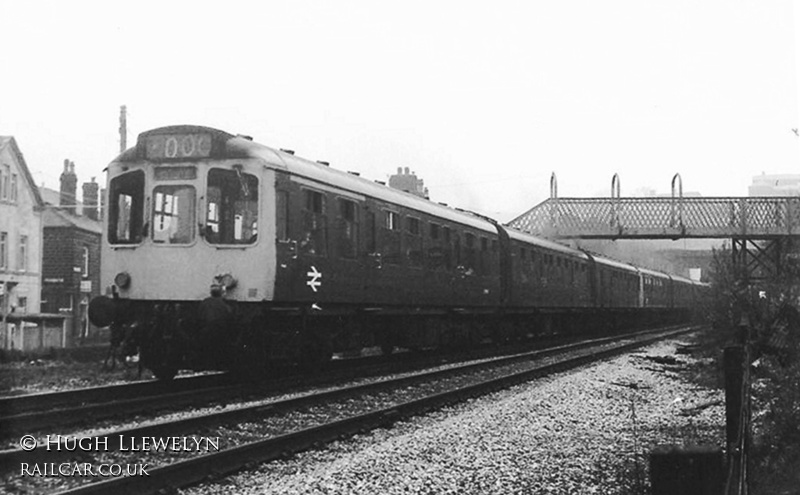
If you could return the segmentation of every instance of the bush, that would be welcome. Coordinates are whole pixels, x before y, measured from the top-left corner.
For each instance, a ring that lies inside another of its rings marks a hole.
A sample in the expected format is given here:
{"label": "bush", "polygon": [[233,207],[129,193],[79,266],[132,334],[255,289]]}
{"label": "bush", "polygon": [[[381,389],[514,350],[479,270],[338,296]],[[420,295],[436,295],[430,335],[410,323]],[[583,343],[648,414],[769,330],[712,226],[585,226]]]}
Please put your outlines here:
{"label": "bush", "polygon": [[708,302],[707,314],[712,328],[702,336],[704,351],[718,360],[717,370],[722,370],[722,350],[725,346],[743,342],[738,328],[745,322],[749,327],[748,339],[752,347],[751,354],[757,361],[752,377],[752,427],[753,439],[749,460],[749,474],[752,493],[795,494],[800,483],[800,363],[797,359],[800,330],[800,312],[797,305],[800,300],[800,272],[794,260],[784,256],[780,261],[781,271],[749,284],[742,282],[748,278],[733,265],[730,251],[724,248],[714,253],[711,276],[712,284]]}

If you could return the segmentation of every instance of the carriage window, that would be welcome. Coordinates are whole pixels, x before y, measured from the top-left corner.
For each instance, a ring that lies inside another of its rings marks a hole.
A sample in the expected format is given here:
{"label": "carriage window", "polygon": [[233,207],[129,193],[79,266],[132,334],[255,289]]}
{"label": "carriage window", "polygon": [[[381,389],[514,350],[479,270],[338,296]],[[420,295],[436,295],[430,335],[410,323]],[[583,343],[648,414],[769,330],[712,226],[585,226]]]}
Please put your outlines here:
{"label": "carriage window", "polygon": [[434,240],[438,240],[439,238],[440,226],[437,224],[431,223],[430,226],[430,238]]}
{"label": "carriage window", "polygon": [[399,219],[399,215],[395,212],[390,211],[386,211],[386,217],[385,228],[389,230],[400,230]]}
{"label": "carriage window", "polygon": [[460,236],[456,232],[453,236],[453,244],[455,264],[456,267],[463,267],[462,262],[462,256]]}
{"label": "carriage window", "polygon": [[420,235],[420,220],[416,218],[411,217],[407,217],[407,230],[410,234],[415,235]]}
{"label": "carriage window", "polygon": [[376,228],[375,213],[371,211],[366,211],[365,215],[367,234],[367,240],[366,238],[367,246],[367,253],[375,253],[377,248],[376,235]]}
{"label": "carriage window", "polygon": [[153,208],[153,241],[157,243],[178,244],[186,244],[194,241],[195,215],[195,188],[187,185],[177,185],[175,186],[159,186],[154,189]]}
{"label": "carriage window", "polygon": [[480,273],[485,275],[490,273],[489,252],[488,254],[489,243],[488,239],[484,237],[480,237],[480,252],[478,256],[478,268]]}
{"label": "carriage window", "polygon": [[357,257],[358,237],[358,223],[356,215],[356,203],[352,201],[339,198],[340,219],[341,227],[339,233],[340,237],[339,242],[339,255],[344,258],[353,259]]}
{"label": "carriage window", "polygon": [[205,226],[204,236],[209,243],[216,244],[251,244],[256,241],[258,230],[258,181],[256,177],[242,172],[241,167],[235,166],[233,170],[215,169],[210,170],[208,174],[208,184]]}
{"label": "carriage window", "polygon": [[134,244],[142,241],[143,221],[144,177],[144,171],[134,171],[116,177],[111,180],[109,188],[109,227],[108,232],[109,242],[113,244]]}
{"label": "carriage window", "polygon": [[467,270],[473,274],[478,267],[476,249],[475,250],[476,242],[476,238],[474,234],[470,233],[465,233],[464,237],[465,243],[465,247],[463,253],[462,263]]}
{"label": "carriage window", "polygon": [[327,213],[325,197],[321,192],[309,190],[304,190],[303,227],[303,236],[299,244],[300,251],[305,254],[323,256],[327,256]]}
{"label": "carriage window", "polygon": [[[429,227],[430,242],[427,248],[427,255],[425,258],[425,262],[428,268],[432,270],[442,270],[449,269],[451,252],[449,244],[449,229],[438,224],[430,222]],[[448,233],[447,240],[443,240],[445,236],[443,232]]]}
{"label": "carriage window", "polygon": [[381,253],[385,262],[392,264],[402,264],[401,247],[400,218],[398,213],[388,210],[384,210],[385,218],[382,232],[381,233]]}
{"label": "carriage window", "polygon": [[474,247],[475,241],[475,237],[474,235],[470,233],[466,233],[465,236],[465,244],[466,248],[471,249]]}
{"label": "carriage window", "polygon": [[409,261],[409,265],[413,267],[421,267],[423,263],[421,227],[421,221],[417,218],[411,217],[407,217],[406,220],[407,231],[409,235],[407,237],[407,249],[406,253]]}
{"label": "carriage window", "polygon": [[276,198],[277,240],[284,241],[290,239],[289,199],[288,191],[276,191]]}

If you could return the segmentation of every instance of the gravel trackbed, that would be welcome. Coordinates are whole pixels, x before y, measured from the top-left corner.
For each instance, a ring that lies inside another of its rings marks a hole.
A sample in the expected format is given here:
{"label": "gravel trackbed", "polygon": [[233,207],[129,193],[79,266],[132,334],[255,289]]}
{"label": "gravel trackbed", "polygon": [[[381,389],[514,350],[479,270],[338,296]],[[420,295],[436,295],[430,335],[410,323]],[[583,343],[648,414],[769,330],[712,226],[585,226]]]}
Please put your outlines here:
{"label": "gravel trackbed", "polygon": [[194,487],[180,493],[307,494],[445,493],[616,494],[650,493],[647,478],[648,454],[660,443],[722,445],[724,436],[724,391],[701,388],[684,377],[687,367],[699,364],[692,356],[674,354],[678,340],[672,340],[614,359],[519,386],[394,425],[393,429],[377,431],[329,445],[326,449],[298,454],[284,461],[273,462],[211,484]]}

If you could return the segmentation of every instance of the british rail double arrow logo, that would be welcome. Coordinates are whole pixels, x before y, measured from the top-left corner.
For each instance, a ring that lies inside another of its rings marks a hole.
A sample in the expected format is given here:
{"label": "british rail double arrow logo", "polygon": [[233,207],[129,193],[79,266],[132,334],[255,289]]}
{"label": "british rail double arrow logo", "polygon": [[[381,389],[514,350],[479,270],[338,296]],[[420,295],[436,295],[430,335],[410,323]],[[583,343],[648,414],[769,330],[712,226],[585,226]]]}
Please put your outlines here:
{"label": "british rail double arrow logo", "polygon": [[307,272],[307,276],[311,279],[307,281],[307,285],[310,286],[313,291],[317,292],[318,288],[323,283],[318,279],[322,278],[322,273],[317,271],[316,267],[311,265],[311,271]]}

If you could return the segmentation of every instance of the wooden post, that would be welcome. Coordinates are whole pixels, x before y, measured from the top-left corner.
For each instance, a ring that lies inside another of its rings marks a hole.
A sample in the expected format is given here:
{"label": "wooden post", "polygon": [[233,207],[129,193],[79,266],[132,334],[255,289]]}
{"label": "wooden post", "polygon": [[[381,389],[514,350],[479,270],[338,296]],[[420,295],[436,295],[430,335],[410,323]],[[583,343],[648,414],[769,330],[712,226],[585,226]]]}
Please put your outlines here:
{"label": "wooden post", "polygon": [[739,433],[740,425],[741,410],[743,405],[742,388],[744,376],[744,362],[745,356],[744,347],[740,346],[729,346],[724,349],[723,362],[724,360],[726,419],[726,443],[729,456],[737,442]]}

